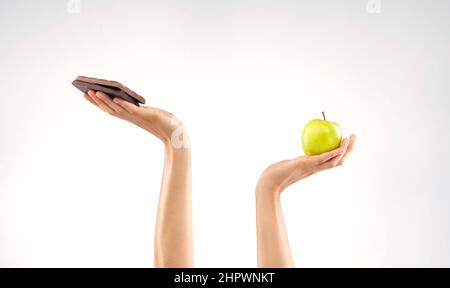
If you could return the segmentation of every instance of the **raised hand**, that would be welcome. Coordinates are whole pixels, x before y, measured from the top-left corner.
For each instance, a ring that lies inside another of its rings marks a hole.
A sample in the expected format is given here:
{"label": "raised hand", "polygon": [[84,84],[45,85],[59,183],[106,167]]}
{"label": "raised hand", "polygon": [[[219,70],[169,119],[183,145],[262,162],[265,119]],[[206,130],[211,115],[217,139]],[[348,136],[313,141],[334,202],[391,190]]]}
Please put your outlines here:
{"label": "raised hand", "polygon": [[192,225],[191,158],[187,132],[181,122],[169,112],[151,107],[139,107],[119,98],[112,99],[103,92],[88,91],[84,96],[87,100],[105,112],[109,114],[134,124],[151,133],[162,140],[165,145],[165,161],[159,201],[155,236],[154,265],[159,268],[186,268],[193,267],[193,248]]}
{"label": "raised hand", "polygon": [[318,172],[342,165],[352,151],[356,136],[352,134],[351,138],[343,139],[339,148],[333,151],[316,156],[303,156],[290,160],[281,161],[267,168],[263,173],[259,180],[256,190],[256,206],[258,253],[258,267],[265,268],[286,268],[293,267],[293,262],[283,216],[280,200],[280,196],[281,192],[294,183]]}
{"label": "raised hand", "polygon": [[118,97],[111,99],[109,96],[102,92],[96,92],[91,90],[83,96],[87,100],[108,114],[127,121],[134,124],[151,133],[162,140],[166,145],[171,144],[175,145],[175,148],[189,148],[188,136],[185,128],[181,122],[172,114],[166,111],[157,108],[145,106],[138,107]]}
{"label": "raised hand", "polygon": [[272,165],[265,170],[260,179],[258,185],[270,190],[281,192],[286,188],[296,182],[318,172],[339,166],[343,164],[353,149],[353,146],[357,135],[353,135],[349,138],[343,139],[339,148],[329,152],[316,156],[301,156],[297,158],[289,160],[285,160]]}

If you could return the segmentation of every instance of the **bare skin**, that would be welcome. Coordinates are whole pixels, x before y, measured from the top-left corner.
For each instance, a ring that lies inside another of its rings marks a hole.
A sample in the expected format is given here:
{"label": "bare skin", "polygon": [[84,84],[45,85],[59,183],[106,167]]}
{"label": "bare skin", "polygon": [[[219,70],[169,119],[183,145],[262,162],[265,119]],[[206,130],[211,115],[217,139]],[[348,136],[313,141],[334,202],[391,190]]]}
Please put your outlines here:
{"label": "bare skin", "polygon": [[193,267],[192,204],[192,191],[191,152],[187,140],[188,136],[182,123],[169,112],[152,107],[138,107],[119,98],[112,99],[107,95],[101,92],[89,91],[83,96],[91,103],[111,115],[129,122],[149,132],[160,139],[165,144],[165,162],[159,201],[155,237],[155,254],[154,265],[158,268],[188,268]]}
{"label": "bare skin", "polygon": [[256,190],[257,231],[258,249],[258,267],[263,268],[289,268],[294,266],[284,221],[280,200],[280,195],[286,188],[295,183],[318,172],[340,166],[343,164],[353,149],[356,135],[353,135],[349,138],[343,139],[339,148],[330,152],[317,156],[303,156],[290,160],[281,161],[267,168],[263,173],[259,180]]}

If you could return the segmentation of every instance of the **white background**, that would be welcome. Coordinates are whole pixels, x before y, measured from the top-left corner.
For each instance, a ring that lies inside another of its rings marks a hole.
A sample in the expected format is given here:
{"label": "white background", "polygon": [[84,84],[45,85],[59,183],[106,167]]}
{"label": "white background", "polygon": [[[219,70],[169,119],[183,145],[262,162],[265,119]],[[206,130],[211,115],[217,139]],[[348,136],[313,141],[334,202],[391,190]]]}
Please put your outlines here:
{"label": "white background", "polygon": [[192,140],[194,184],[195,263],[197,267],[256,267],[256,249],[254,188],[260,174],[268,164],[301,155],[301,132],[304,125],[325,110],[329,119],[340,123],[346,134],[357,133],[359,138],[353,155],[343,167],[311,177],[283,192],[282,201],[296,267],[429,267],[450,266],[449,126],[450,58],[450,1],[415,1],[383,0],[380,13],[369,13],[366,0],[336,1],[236,1],[114,1],[98,0],[82,1],[80,13],[66,8],[67,1],[0,0],[0,136],[0,267],[151,267],[153,263],[153,234],[163,163],[163,146],[155,137],[129,124],[110,117],[87,103],[70,83],[78,74],[120,81],[144,96],[149,104],[171,111],[187,125]]}

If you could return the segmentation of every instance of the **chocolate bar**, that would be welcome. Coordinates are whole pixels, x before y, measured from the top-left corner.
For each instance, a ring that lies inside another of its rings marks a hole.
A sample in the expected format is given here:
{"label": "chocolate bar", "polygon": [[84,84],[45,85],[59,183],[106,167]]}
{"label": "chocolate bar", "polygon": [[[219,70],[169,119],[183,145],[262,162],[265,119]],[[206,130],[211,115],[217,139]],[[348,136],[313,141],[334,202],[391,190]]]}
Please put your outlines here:
{"label": "chocolate bar", "polygon": [[100,91],[108,95],[112,98],[118,97],[133,104],[137,106],[140,104],[145,104],[145,99],[141,96],[135,92],[118,82],[81,76],[78,76],[72,83],[74,86],[84,93],[87,93],[88,90]]}

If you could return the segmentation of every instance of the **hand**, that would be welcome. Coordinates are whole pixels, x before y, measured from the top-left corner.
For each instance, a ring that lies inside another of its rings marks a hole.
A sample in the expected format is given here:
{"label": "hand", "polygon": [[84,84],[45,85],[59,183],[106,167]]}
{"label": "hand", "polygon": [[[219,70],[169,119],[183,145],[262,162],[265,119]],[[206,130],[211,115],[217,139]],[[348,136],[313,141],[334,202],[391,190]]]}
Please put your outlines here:
{"label": "hand", "polygon": [[258,183],[258,190],[263,191],[274,191],[280,193],[289,186],[301,180],[318,172],[339,166],[343,164],[353,149],[353,146],[357,135],[353,135],[349,138],[346,138],[341,141],[340,147],[332,151],[316,156],[303,156],[290,160],[285,160],[270,166],[263,173]]}
{"label": "hand", "polygon": [[172,114],[163,110],[151,107],[136,106],[120,98],[116,97],[113,99],[103,92],[97,92],[90,90],[84,95],[85,99],[101,109],[106,113],[134,124],[151,133],[162,140],[167,146],[170,142],[176,148],[188,148],[188,136],[185,128],[181,122]]}

